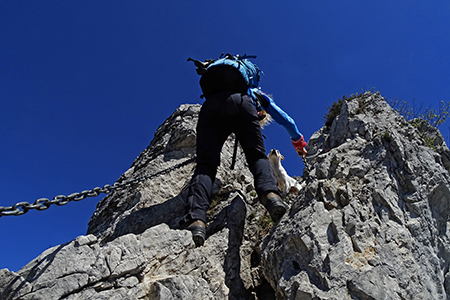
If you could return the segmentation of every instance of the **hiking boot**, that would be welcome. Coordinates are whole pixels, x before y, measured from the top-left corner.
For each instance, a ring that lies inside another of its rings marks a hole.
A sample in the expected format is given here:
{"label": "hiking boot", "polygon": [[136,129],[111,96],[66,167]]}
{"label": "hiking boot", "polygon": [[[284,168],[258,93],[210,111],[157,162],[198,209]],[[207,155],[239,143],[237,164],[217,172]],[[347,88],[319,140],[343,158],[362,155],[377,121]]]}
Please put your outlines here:
{"label": "hiking boot", "polygon": [[273,221],[276,222],[284,215],[287,209],[286,205],[284,203],[281,199],[279,195],[273,192],[269,192],[260,197],[260,201],[267,210],[269,213]]}
{"label": "hiking boot", "polygon": [[205,240],[206,235],[206,231],[205,224],[204,222],[200,220],[196,220],[185,227],[184,229],[191,231],[194,243],[195,243],[196,247],[199,247],[203,245]]}

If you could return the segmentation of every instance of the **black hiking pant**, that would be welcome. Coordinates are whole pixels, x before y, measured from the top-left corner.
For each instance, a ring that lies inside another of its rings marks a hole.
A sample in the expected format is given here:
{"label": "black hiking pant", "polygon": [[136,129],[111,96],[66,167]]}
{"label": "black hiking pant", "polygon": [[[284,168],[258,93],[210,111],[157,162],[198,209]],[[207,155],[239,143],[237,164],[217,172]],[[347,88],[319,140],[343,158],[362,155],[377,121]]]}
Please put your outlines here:
{"label": "black hiking pant", "polygon": [[207,98],[201,109],[197,126],[197,166],[190,185],[186,202],[184,222],[188,223],[198,219],[206,223],[206,212],[209,207],[213,184],[220,161],[220,155],[222,147],[228,136],[233,132],[243,149],[251,172],[253,174],[256,191],[260,197],[265,193],[271,191],[278,193],[277,184],[274,174],[266,155],[263,138],[256,109],[248,95],[229,91],[216,94]]}

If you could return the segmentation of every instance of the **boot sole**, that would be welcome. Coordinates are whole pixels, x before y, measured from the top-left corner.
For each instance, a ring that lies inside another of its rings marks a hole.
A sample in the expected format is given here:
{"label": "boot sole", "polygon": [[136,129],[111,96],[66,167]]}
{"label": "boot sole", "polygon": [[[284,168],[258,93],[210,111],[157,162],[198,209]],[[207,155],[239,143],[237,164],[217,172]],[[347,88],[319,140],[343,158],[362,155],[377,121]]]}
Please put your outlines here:
{"label": "boot sole", "polygon": [[270,210],[269,211],[271,217],[274,223],[281,219],[286,212],[286,208],[283,206],[278,206],[274,207]]}
{"label": "boot sole", "polygon": [[197,248],[198,247],[203,246],[205,239],[206,234],[206,230],[204,227],[200,226],[191,226],[187,229],[192,233],[193,240]]}

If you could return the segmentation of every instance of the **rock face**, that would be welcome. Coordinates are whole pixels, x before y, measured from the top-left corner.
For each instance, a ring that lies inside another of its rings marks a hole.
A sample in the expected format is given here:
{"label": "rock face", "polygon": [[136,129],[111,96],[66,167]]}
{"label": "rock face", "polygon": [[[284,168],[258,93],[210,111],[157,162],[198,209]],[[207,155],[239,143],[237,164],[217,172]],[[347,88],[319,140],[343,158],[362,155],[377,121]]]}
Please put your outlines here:
{"label": "rock face", "polygon": [[[447,299],[450,291],[449,261],[450,257],[449,230],[450,181],[449,172],[449,150],[443,143],[442,137],[436,140],[436,151],[426,146],[417,129],[405,122],[403,118],[396,114],[380,96],[368,93],[352,100],[343,101],[340,113],[329,128],[323,128],[312,136],[309,142],[310,158],[306,159],[305,179],[307,184],[290,210],[289,215],[278,224],[262,246],[262,260],[265,275],[281,299]],[[437,130],[426,129],[439,136]]]}
{"label": "rock face", "polygon": [[302,179],[304,187],[297,196],[283,199],[291,206],[288,212],[275,226],[257,200],[252,177],[239,150],[235,169],[230,171],[234,141],[231,136],[224,146],[208,220],[207,239],[203,247],[195,248],[190,232],[178,229],[178,222],[182,216],[186,188],[193,173],[195,148],[195,128],[200,105],[182,105],[159,127],[153,140],[117,182],[122,184],[100,202],[90,221],[87,235],[47,250],[19,271],[0,270],[0,299],[354,299],[450,299],[450,246],[449,242],[450,186],[450,153],[439,132],[419,122],[410,125],[389,106],[379,94],[367,93],[351,99],[342,100],[336,117],[311,137]]}

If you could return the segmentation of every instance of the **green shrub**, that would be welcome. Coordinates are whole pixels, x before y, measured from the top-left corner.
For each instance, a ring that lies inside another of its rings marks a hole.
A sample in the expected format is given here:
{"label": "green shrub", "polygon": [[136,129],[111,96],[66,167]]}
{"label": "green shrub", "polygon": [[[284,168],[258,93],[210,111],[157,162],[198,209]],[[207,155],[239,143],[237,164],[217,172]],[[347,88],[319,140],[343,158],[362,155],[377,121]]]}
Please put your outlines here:
{"label": "green shrub", "polygon": [[450,102],[445,103],[444,101],[440,101],[440,106],[438,111],[433,109],[429,107],[425,108],[424,114],[420,112],[422,108],[423,103],[417,106],[413,98],[412,107],[408,102],[403,100],[398,100],[397,98],[393,100],[388,100],[388,103],[401,115],[408,121],[419,118],[427,122],[431,126],[436,128],[440,125],[444,123],[449,115],[450,107]]}
{"label": "green shrub", "polygon": [[343,104],[343,100],[341,99],[337,100],[339,101],[333,103],[331,107],[328,107],[328,111],[329,110],[325,117],[326,118],[325,123],[326,126],[329,127],[333,124],[332,123],[337,116],[339,115]]}
{"label": "green shrub", "polygon": [[[343,99],[338,99],[338,101],[333,103],[331,107],[328,107],[328,112],[325,116],[324,121],[325,119],[325,126],[330,127],[335,118],[339,115],[342,107],[343,103],[344,100],[349,101],[354,100],[352,99],[361,98],[358,100],[359,106],[357,110],[356,109],[356,114],[359,114],[363,112],[365,107],[364,102],[363,95],[368,91],[364,88],[361,93],[354,93],[350,95],[350,97],[343,96]],[[375,88],[373,86],[373,88],[369,90],[369,92],[374,93]]]}

